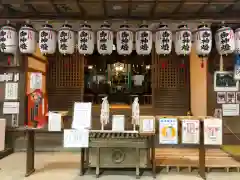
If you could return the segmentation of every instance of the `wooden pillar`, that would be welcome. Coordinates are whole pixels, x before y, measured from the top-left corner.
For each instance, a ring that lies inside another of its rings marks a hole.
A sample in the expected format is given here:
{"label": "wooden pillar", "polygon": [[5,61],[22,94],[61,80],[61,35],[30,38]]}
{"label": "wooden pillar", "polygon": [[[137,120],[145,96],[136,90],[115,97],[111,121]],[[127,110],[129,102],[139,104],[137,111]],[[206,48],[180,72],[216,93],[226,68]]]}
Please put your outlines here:
{"label": "wooden pillar", "polygon": [[203,63],[204,67],[201,67],[202,59],[197,56],[194,48],[193,47],[190,56],[190,83],[191,105],[191,112],[192,112],[194,116],[206,116],[207,114],[207,60],[204,60]]}

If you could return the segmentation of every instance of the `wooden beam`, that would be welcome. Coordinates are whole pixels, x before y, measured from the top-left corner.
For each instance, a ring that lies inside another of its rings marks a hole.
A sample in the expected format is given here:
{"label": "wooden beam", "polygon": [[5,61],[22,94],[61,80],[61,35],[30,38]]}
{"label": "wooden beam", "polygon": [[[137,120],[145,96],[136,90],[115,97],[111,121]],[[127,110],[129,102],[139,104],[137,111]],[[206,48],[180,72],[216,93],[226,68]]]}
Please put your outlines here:
{"label": "wooden beam", "polygon": [[39,13],[34,6],[30,4],[26,4],[26,5],[30,11],[34,12],[35,13]]}
{"label": "wooden beam", "polygon": [[153,5],[152,6],[151,10],[150,11],[150,16],[155,16],[157,5],[158,7],[159,0],[155,0]]}
{"label": "wooden beam", "polygon": [[186,0],[182,0],[177,7],[173,10],[172,14],[178,13],[184,4]]}
{"label": "wooden beam", "polygon": [[76,0],[76,3],[79,10],[81,14],[81,17],[85,17],[86,15],[85,9],[84,9],[80,3],[80,0]]}
{"label": "wooden beam", "polygon": [[236,3],[240,2],[240,0],[235,0],[233,4],[230,4],[222,10],[221,9],[221,13],[226,13],[224,12],[231,11],[232,10]]}
{"label": "wooden beam", "polygon": [[147,16],[144,14],[141,16],[124,16],[120,15],[114,16],[88,16],[84,17],[84,18],[79,16],[79,13],[62,13],[58,14],[54,13],[48,14],[50,13],[42,13],[38,14],[32,13],[17,12],[12,14],[11,13],[0,15],[0,19],[4,20],[5,19],[9,19],[13,21],[18,21],[26,19],[26,18],[32,20],[49,20],[53,19],[60,20],[108,20],[116,19],[129,20],[157,20],[161,19],[166,20],[194,20],[203,19],[201,20],[207,19],[209,22],[209,19],[213,21],[217,21],[240,22],[239,16],[239,12],[233,11],[231,11],[227,13],[205,13],[197,15],[196,15],[192,13],[174,13],[176,14],[168,13],[161,13],[160,15],[152,17],[151,16]]}
{"label": "wooden beam", "polygon": [[54,10],[57,14],[60,14],[61,12],[57,6],[58,5],[54,4],[53,0],[50,0],[50,3]]}
{"label": "wooden beam", "polygon": [[131,16],[132,6],[132,0],[128,0],[128,16]]}
{"label": "wooden beam", "polygon": [[206,9],[208,5],[209,7],[210,3],[214,0],[208,0],[207,4],[202,5],[199,9],[196,14],[200,14],[205,11],[203,10]]}
{"label": "wooden beam", "polygon": [[104,16],[107,17],[108,16],[106,4],[105,0],[101,0],[101,4],[104,12]]}

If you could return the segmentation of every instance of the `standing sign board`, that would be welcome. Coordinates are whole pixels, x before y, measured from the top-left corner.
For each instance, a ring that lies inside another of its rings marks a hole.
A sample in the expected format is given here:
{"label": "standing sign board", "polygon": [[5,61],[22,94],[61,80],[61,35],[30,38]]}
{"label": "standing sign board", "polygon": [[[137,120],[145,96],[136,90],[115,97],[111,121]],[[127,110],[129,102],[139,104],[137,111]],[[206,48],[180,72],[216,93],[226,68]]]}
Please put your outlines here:
{"label": "standing sign board", "polygon": [[85,129],[80,130],[76,129],[64,129],[64,147],[67,148],[85,148],[89,147],[89,130]]}
{"label": "standing sign board", "polygon": [[163,118],[159,119],[159,144],[178,144],[178,120],[175,118]]}
{"label": "standing sign board", "polygon": [[89,129],[91,128],[92,108],[92,103],[75,102],[74,105],[73,115],[72,128],[75,129],[82,129],[84,128]]}
{"label": "standing sign board", "polygon": [[222,145],[222,119],[214,118],[210,119],[204,119],[204,144],[207,145]]}
{"label": "standing sign board", "polygon": [[74,105],[72,127],[72,129],[65,129],[64,132],[64,147],[69,148],[77,148],[75,147],[82,148],[87,148],[89,145],[89,129],[91,129],[91,121],[92,103],[75,102]]}
{"label": "standing sign board", "polygon": [[143,134],[155,134],[155,117],[153,116],[140,116],[140,123],[139,132]]}
{"label": "standing sign board", "polygon": [[182,143],[185,144],[199,144],[200,136],[200,130],[199,132],[200,126],[200,122],[199,120],[187,119],[183,119],[182,122]]}

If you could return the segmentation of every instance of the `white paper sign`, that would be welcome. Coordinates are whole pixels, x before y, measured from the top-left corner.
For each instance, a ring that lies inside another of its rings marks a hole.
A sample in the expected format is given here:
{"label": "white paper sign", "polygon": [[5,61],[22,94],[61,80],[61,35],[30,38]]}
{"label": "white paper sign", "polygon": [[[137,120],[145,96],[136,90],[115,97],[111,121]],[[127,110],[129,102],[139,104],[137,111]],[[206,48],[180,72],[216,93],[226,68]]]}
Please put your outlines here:
{"label": "white paper sign", "polygon": [[125,129],[125,116],[123,115],[113,115],[112,118],[112,131],[119,131],[117,132],[121,131],[124,131]]}
{"label": "white paper sign", "polygon": [[67,148],[74,148],[78,147],[79,148],[85,148],[89,147],[89,130],[85,129],[78,130],[76,129],[64,129],[64,147]]}
{"label": "white paper sign", "polygon": [[159,144],[177,144],[178,142],[178,120],[174,118],[161,118],[163,119],[159,119]]}
{"label": "white paper sign", "polygon": [[10,84],[10,82],[6,82],[5,87],[5,99],[8,100],[14,100],[18,99],[18,83],[11,82]]}
{"label": "white paper sign", "polygon": [[200,137],[200,133],[199,128],[200,128],[200,124],[199,120],[189,120],[187,119],[185,120],[186,119],[182,120],[182,143],[187,144],[199,144]]}
{"label": "white paper sign", "polygon": [[19,114],[19,102],[4,102],[3,105],[3,114]]}
{"label": "white paper sign", "polygon": [[42,89],[42,73],[31,73],[30,78],[30,89],[33,90],[38,89]]}
{"label": "white paper sign", "polygon": [[239,116],[239,104],[222,104],[222,110],[223,116]]}
{"label": "white paper sign", "polygon": [[217,118],[212,118],[214,119],[204,119],[204,144],[209,145],[222,145],[222,120]]}
{"label": "white paper sign", "polygon": [[60,113],[49,112],[48,115],[48,131],[61,131],[61,122],[62,118]]}
{"label": "white paper sign", "polygon": [[154,132],[155,127],[154,126],[154,120],[156,119],[143,119],[142,121],[143,125],[142,130],[144,132]]}
{"label": "white paper sign", "polygon": [[85,129],[83,128],[89,129],[91,128],[92,110],[92,103],[88,102],[90,103],[75,102],[74,105],[73,119],[72,124],[72,129]]}

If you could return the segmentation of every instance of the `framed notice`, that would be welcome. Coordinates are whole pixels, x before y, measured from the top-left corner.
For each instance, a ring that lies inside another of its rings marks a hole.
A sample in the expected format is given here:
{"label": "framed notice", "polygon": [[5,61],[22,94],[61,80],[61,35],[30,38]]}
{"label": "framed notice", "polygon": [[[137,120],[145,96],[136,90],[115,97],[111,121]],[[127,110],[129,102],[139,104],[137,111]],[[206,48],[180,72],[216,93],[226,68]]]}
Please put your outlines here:
{"label": "framed notice", "polygon": [[140,116],[140,122],[139,133],[146,134],[155,134],[155,117],[153,116]]}
{"label": "framed notice", "polygon": [[42,73],[34,72],[33,71],[30,75],[30,88],[33,92],[35,89],[40,89],[41,91],[42,87]]}
{"label": "framed notice", "polygon": [[3,114],[19,114],[19,102],[4,102],[3,105]]}
{"label": "framed notice", "polygon": [[223,116],[239,116],[239,104],[222,104],[222,112]]}
{"label": "framed notice", "polygon": [[217,92],[217,103],[220,104],[225,104],[227,101],[227,97],[226,92]]}
{"label": "framed notice", "polygon": [[214,91],[225,91],[223,92],[230,91],[238,91],[239,89],[239,81],[236,81],[234,78],[234,73],[231,71],[216,71],[214,74]]}
{"label": "framed notice", "polygon": [[222,145],[222,119],[214,118],[210,119],[204,119],[204,144],[209,145]]}
{"label": "framed notice", "polygon": [[183,119],[182,122],[182,143],[187,144],[199,144],[200,136],[200,124],[199,120],[187,119]]}
{"label": "framed notice", "polygon": [[18,83],[14,82],[6,82],[5,89],[5,99],[8,100],[17,100],[18,98]]}
{"label": "framed notice", "polygon": [[159,144],[178,144],[178,120],[175,118],[163,118],[159,119]]}
{"label": "framed notice", "polygon": [[74,105],[73,114],[72,129],[85,129],[83,128],[89,129],[91,128],[92,110],[92,103],[88,102],[84,103],[85,102],[75,102]]}
{"label": "framed notice", "polygon": [[76,129],[64,129],[64,147],[67,148],[85,148],[89,147],[89,130],[85,129],[78,130]]}

